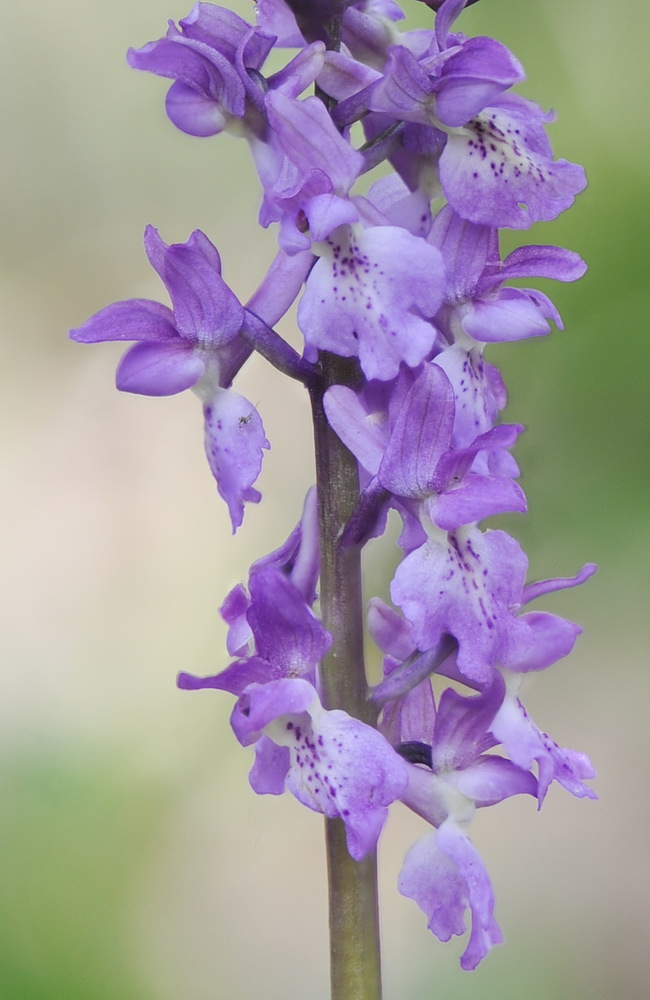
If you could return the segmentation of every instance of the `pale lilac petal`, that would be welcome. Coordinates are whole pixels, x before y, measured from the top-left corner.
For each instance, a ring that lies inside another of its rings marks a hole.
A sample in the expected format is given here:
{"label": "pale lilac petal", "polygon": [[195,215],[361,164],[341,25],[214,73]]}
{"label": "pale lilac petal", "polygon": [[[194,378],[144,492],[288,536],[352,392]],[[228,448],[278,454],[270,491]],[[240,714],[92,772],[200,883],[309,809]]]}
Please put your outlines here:
{"label": "pale lilac petal", "polygon": [[261,419],[256,409],[249,401],[231,390],[217,390],[211,402],[204,407],[206,454],[220,494],[228,505],[234,532],[241,524],[243,519],[244,501],[259,502],[260,494],[252,488],[260,472],[262,461],[262,450],[271,447],[265,436]]}
{"label": "pale lilac petal", "polygon": [[330,425],[348,448],[371,475],[376,475],[382,458],[386,442],[387,430],[386,425],[387,417],[385,413],[368,412],[357,393],[348,387],[336,385],[327,390],[324,397],[324,408]]}
{"label": "pale lilac petal", "polygon": [[572,794],[577,797],[597,798],[596,793],[583,782],[595,776],[595,772],[588,757],[583,753],[560,747],[547,734],[540,731],[516,697],[507,697],[492,723],[492,730],[496,738],[501,742],[512,761],[524,770],[528,770],[536,760],[538,767],[538,802],[540,807],[552,781],[556,780]]}
{"label": "pale lilac petal", "polygon": [[415,643],[422,650],[434,648],[445,633],[453,635],[459,643],[457,661],[460,671],[470,679],[484,683],[490,680],[494,665],[515,663],[523,657],[531,641],[530,629],[525,622],[519,621],[512,610],[519,605],[527,563],[526,557],[516,541],[503,531],[480,532],[476,529],[461,529],[443,542],[430,540],[406,557],[398,567],[391,586],[391,597],[412,624]]}
{"label": "pale lilac petal", "polygon": [[314,241],[321,242],[329,237],[332,232],[340,226],[358,221],[359,215],[356,207],[351,201],[333,194],[320,194],[311,199],[304,209],[309,225],[310,236]]}
{"label": "pale lilac petal", "polygon": [[471,766],[456,772],[453,776],[454,783],[461,793],[474,801],[477,807],[493,805],[516,794],[529,794],[537,797],[537,780],[530,771],[522,769],[503,757],[492,755],[483,755]]}
{"label": "pale lilac petal", "polygon": [[553,161],[548,153],[539,151],[545,144],[542,115],[519,114],[512,108],[487,108],[461,129],[449,136],[439,164],[441,184],[450,204],[458,214],[472,222],[496,227],[527,228],[534,222],[552,220],[572,204],[574,197],[587,185],[582,167],[563,160]]}
{"label": "pale lilac petal", "polygon": [[96,313],[79,328],[71,330],[69,335],[72,340],[82,343],[92,343],[110,341],[166,342],[180,339],[175,327],[173,313],[168,307],[153,301],[141,299],[133,299],[115,303],[104,308]]}
{"label": "pale lilac petal", "polygon": [[459,345],[452,345],[436,357],[435,363],[445,371],[454,389],[455,401],[455,417],[452,441],[453,446],[461,449],[470,446],[479,434],[486,432],[494,425],[499,413],[506,403],[505,389],[499,374],[495,368],[484,361],[481,348],[477,347],[468,351]]}
{"label": "pale lilac petal", "polygon": [[446,822],[437,832],[437,847],[455,861],[460,878],[464,881],[471,914],[471,927],[470,936],[460,962],[461,968],[467,971],[475,969],[493,946],[502,943],[503,939],[500,929],[493,917],[494,899],[491,883],[480,855],[467,836],[451,822]]}
{"label": "pale lilac petal", "polygon": [[205,368],[204,362],[190,345],[178,338],[176,342],[156,343],[139,343],[130,348],[121,360],[116,373],[116,387],[122,391],[154,396],[164,396],[176,394],[193,386],[201,377]]}
{"label": "pale lilac petal", "polygon": [[412,626],[405,618],[376,596],[369,601],[368,612],[368,626],[370,634],[378,647],[401,663],[416,650],[412,635]]}
{"label": "pale lilac petal", "polygon": [[427,834],[415,843],[407,853],[399,878],[398,887],[401,894],[414,899],[427,918],[428,928],[443,942],[449,941],[452,935],[462,935],[465,931],[465,910],[470,906],[472,923],[469,941],[460,961],[461,967],[466,970],[474,969],[494,945],[502,942],[501,933],[493,917],[494,901],[491,884],[480,856],[464,833],[452,821],[447,821],[435,832]]}
{"label": "pale lilac petal", "polygon": [[277,72],[266,79],[269,90],[282,92],[287,97],[296,98],[318,78],[320,87],[321,74],[328,53],[322,41],[316,40],[297,53],[295,57]]}
{"label": "pale lilac petal", "polygon": [[354,233],[343,227],[328,239],[325,252],[311,272],[298,311],[298,322],[309,346],[332,351],[346,357],[358,356],[367,378],[387,381],[396,376],[402,363],[415,368],[431,350],[437,335],[436,327],[421,317],[432,317],[441,303],[444,279],[441,259],[438,251],[423,240],[395,227],[385,226]]}
{"label": "pale lilac petal", "polygon": [[283,0],[257,0],[255,7],[256,19],[259,26],[265,30],[277,36],[276,46],[280,47],[301,48],[307,43],[299,30],[293,13]]}

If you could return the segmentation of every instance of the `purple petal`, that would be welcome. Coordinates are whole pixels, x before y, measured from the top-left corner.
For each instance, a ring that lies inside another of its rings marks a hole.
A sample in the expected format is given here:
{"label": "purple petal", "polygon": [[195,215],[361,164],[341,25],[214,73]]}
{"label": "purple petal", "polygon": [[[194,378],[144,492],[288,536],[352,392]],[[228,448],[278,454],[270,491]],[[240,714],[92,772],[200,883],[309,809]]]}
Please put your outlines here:
{"label": "purple petal", "polygon": [[454,419],[454,396],[452,387],[444,371],[434,363],[424,366],[403,401],[394,424],[378,474],[379,479],[383,486],[394,494],[402,497],[421,498],[431,494],[433,473],[440,458],[449,449]]}
{"label": "purple petal", "polygon": [[255,407],[243,397],[230,390],[217,390],[210,404],[204,406],[206,454],[220,494],[228,506],[234,533],[243,521],[244,501],[259,502],[260,494],[252,488],[260,472],[262,460],[262,450],[271,447],[265,436],[261,419]]}
{"label": "purple petal", "polygon": [[324,407],[330,425],[349,450],[353,453],[366,471],[376,476],[382,458],[386,442],[387,431],[386,427],[387,415],[375,412],[368,412],[358,394],[348,387],[334,385],[327,390],[324,397]]}
{"label": "purple petal", "polygon": [[149,226],[145,232],[145,248],[150,262],[165,284],[172,302],[177,329],[189,342],[207,348],[221,347],[235,337],[241,328],[244,316],[243,309],[236,297],[222,279],[219,254],[207,237],[199,230],[194,231],[186,243],[167,246],[153,227]]}
{"label": "purple petal", "polygon": [[177,686],[184,690],[194,690],[211,689],[222,690],[238,696],[251,684],[264,684],[274,679],[273,671],[268,662],[258,657],[251,657],[233,663],[223,671],[216,675],[201,677],[183,672],[179,673],[177,680]]}
{"label": "purple petal", "polygon": [[475,37],[468,40],[445,61],[436,89],[436,115],[442,123],[451,127],[461,126],[496,99],[512,85],[524,79],[523,68],[505,46],[487,37]]}
{"label": "purple petal", "polygon": [[432,739],[432,769],[436,773],[467,767],[475,762],[478,757],[496,743],[490,732],[490,726],[504,699],[505,685],[502,678],[497,672],[493,672],[489,684],[483,693],[465,697],[449,687],[444,691],[439,702]]}
{"label": "purple petal", "polygon": [[465,306],[462,310],[460,320],[463,330],[476,341],[483,342],[500,342],[513,341],[549,334],[550,327],[543,313],[523,289],[503,288],[488,300],[478,300]]}
{"label": "purple petal", "polygon": [[170,88],[165,98],[165,110],[172,123],[179,129],[187,134],[197,137],[207,137],[219,134],[227,127],[228,119],[224,113],[222,106],[211,97],[180,81],[175,81]]}
{"label": "purple petal", "polygon": [[69,336],[75,341],[83,343],[93,343],[107,341],[150,341],[161,342],[179,340],[179,335],[175,329],[173,314],[169,308],[156,302],[142,299],[133,299],[115,303],[104,308],[91,317],[79,328],[71,330]]}
{"label": "purple petal", "polygon": [[445,261],[447,276],[446,297],[449,302],[462,301],[472,297],[488,262],[496,251],[494,230],[487,226],[475,225],[460,217],[449,205],[445,205],[434,218],[427,240],[439,248]]}
{"label": "purple petal", "polygon": [[254,636],[257,653],[272,664],[276,676],[300,676],[313,670],[326,654],[331,644],[331,636],[310,610],[302,594],[286,575],[274,566],[270,565],[251,573],[249,584],[251,600],[247,615]]}
{"label": "purple petal", "polygon": [[559,247],[549,246],[527,245],[516,249],[506,257],[500,270],[500,279],[504,281],[521,277],[542,277],[567,282],[576,280],[583,276],[587,269],[587,265],[577,253]]}
{"label": "purple petal", "polygon": [[367,379],[389,380],[397,375],[401,362],[415,368],[431,350],[437,334],[436,328],[421,317],[432,317],[441,303],[444,279],[440,253],[421,239],[395,227],[385,226],[354,233],[342,227],[327,240],[325,253],[311,271],[298,311],[298,322],[309,346],[329,350],[345,357],[358,356]]}
{"label": "purple petal", "polygon": [[543,669],[569,654],[574,647],[577,637],[583,631],[579,625],[552,614],[541,612],[532,612],[519,616],[531,629],[532,643],[521,660],[509,668],[515,672],[527,672]]}
{"label": "purple petal", "polygon": [[234,63],[239,49],[245,43],[246,55],[246,65],[255,69],[260,69],[272,47],[275,40],[274,36],[259,29],[252,29],[251,25],[231,10],[208,3],[195,3],[189,15],[178,22],[185,37],[205,43],[225,56],[229,62]]}
{"label": "purple petal", "polygon": [[151,396],[164,396],[176,394],[193,386],[202,377],[205,367],[204,362],[189,344],[179,339],[175,342],[157,343],[139,343],[130,348],[121,360],[116,373],[116,385],[119,390]]}
{"label": "purple petal", "polygon": [[507,512],[525,513],[527,508],[525,495],[518,484],[502,477],[492,476],[485,476],[469,473],[458,487],[447,491],[429,501],[428,507],[432,521],[442,529],[452,531],[464,525],[472,524],[488,517]]}
{"label": "purple petal", "polygon": [[296,101],[277,91],[270,91],[266,101],[270,123],[277,135],[283,150],[303,177],[315,169],[322,171],[330,180],[336,193],[341,194],[347,193],[364,166],[363,156],[359,153],[340,135],[320,98],[310,97],[303,101]]}
{"label": "purple petal", "polygon": [[597,565],[593,563],[587,563],[576,576],[569,578],[554,578],[527,585],[524,589],[523,596],[523,603],[527,604],[536,599],[549,593],[564,589],[570,589],[586,582],[597,570]]}

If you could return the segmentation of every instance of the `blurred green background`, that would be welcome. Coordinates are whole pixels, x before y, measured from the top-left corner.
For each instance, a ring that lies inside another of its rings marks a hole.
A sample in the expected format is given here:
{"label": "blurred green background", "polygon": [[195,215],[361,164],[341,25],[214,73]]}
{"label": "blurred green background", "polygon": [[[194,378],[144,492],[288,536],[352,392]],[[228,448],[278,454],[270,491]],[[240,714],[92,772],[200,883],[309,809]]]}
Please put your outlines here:
{"label": "blurred green background", "polygon": [[[306,404],[302,392],[254,361],[244,373],[241,390],[260,407],[273,446],[261,476],[264,504],[250,509],[235,540],[203,459],[199,405],[189,394],[160,401],[119,394],[112,388],[117,346],[85,348],[66,342],[66,330],[116,298],[164,296],[141,251],[144,225],[153,222],[168,242],[183,241],[194,227],[203,227],[222,251],[226,278],[243,299],[255,288],[273,254],[275,235],[256,228],[257,187],[246,149],[230,139],[198,140],[176,133],[163,114],[165,82],[127,69],[123,52],[163,34],[166,18],[188,13],[168,0],[38,2],[5,10],[2,219],[4,421],[2,603],[4,690],[0,744],[0,997],[4,1000],[285,1000],[328,997],[325,884],[320,819],[287,798],[256,798],[246,784],[251,755],[238,747],[228,731],[229,697],[175,691],[177,669],[208,673],[226,664],[218,605],[255,557],[278,544],[294,524],[312,477]],[[554,787],[540,815],[529,801],[512,801],[478,815],[472,834],[491,872],[505,941],[473,975],[458,971],[459,941],[443,946],[430,936],[415,905],[397,895],[395,882],[404,850],[423,829],[416,817],[394,810],[381,850],[386,999],[643,998],[650,992],[647,970],[650,882],[647,846],[648,794],[648,392],[648,254],[647,5],[618,7],[603,0],[484,0],[462,16],[467,34],[491,34],[508,44],[528,68],[524,94],[559,112],[550,134],[557,154],[586,165],[591,187],[561,219],[522,238],[571,246],[589,260],[590,272],[577,286],[550,288],[567,328],[548,339],[490,348],[511,389],[509,417],[529,427],[518,448],[531,515],[503,520],[530,553],[531,577],[573,574],[586,560],[600,561],[600,573],[582,589],[557,595],[544,606],[585,625],[575,655],[530,681],[526,703],[538,724],[562,743],[589,752],[598,768],[600,803],[578,801]],[[411,24],[426,24],[426,11],[408,2]],[[237,11],[252,18],[250,4],[237,0]],[[382,562],[372,554],[373,580]]]}

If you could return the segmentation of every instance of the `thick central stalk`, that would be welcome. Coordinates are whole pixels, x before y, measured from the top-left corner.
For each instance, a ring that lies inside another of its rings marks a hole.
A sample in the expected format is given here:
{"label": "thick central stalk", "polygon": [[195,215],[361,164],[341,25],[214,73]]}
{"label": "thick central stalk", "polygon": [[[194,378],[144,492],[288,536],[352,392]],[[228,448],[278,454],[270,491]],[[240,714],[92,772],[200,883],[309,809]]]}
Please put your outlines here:
{"label": "thick central stalk", "polygon": [[[368,707],[363,651],[363,618],[360,550],[355,547],[343,549],[337,544],[343,528],[355,509],[359,496],[357,462],[327,423],[322,402],[322,392],[331,384],[349,384],[354,378],[354,364],[324,352],[320,358],[324,377],[322,389],[312,393],[317,481],[321,560],[320,598],[322,621],[333,637],[333,644],[321,667],[321,688],[323,704],[328,709],[344,709],[348,714],[372,723],[372,710]],[[381,985],[376,858],[375,854],[361,862],[355,862],[348,853],[343,821],[326,819],[326,838],[329,885],[331,970],[331,1000],[381,1000]]]}

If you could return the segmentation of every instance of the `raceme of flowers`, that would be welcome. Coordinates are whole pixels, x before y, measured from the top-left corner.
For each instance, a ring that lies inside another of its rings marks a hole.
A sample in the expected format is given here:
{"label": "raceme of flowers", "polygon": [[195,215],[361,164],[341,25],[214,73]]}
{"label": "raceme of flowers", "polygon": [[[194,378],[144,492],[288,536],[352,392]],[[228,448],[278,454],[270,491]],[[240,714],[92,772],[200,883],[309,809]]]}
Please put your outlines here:
{"label": "raceme of flowers", "polygon": [[[130,66],[171,79],[165,110],[177,129],[204,138],[226,131],[247,141],[262,185],[259,225],[277,224],[279,253],[252,298],[242,305],[223,279],[219,252],[198,229],[184,243],[167,245],[152,226],[145,231],[145,252],[165,287],[171,306],[137,298],[107,306],[70,335],[82,342],[133,341],[116,370],[119,390],[157,396],[193,389],[203,406],[207,460],[236,531],[247,503],[261,501],[255,485],[268,443],[257,408],[232,389],[232,382],[254,349],[289,375],[313,387],[321,376],[319,351],[357,360],[355,384],[330,386],[324,397],[328,422],[357,460],[362,496],[341,543],[358,546],[384,533],[390,508],[400,517],[402,558],[389,588],[393,606],[370,599],[367,628],[384,656],[384,680],[367,694],[379,717],[377,728],[320,704],[318,667],[332,640],[318,614],[319,551],[316,495],[310,490],[298,526],[284,545],[251,566],[247,587],[235,586],[222,605],[232,663],[214,677],[180,674],[181,689],[216,688],[236,696],[231,722],[238,741],[256,750],[250,781],[258,793],[280,794],[287,788],[307,807],[345,822],[349,852],[357,860],[374,851],[391,803],[399,800],[422,816],[430,828],[406,853],[398,888],[424,911],[429,927],[443,942],[470,930],[460,966],[472,970],[501,939],[488,872],[467,833],[474,811],[516,794],[530,794],[541,804],[554,779],[575,796],[596,798],[584,781],[595,774],[586,755],[560,747],[527,715],[518,694],[525,673],[546,668],[571,652],[580,627],[553,614],[524,608],[546,593],[583,583],[596,568],[588,564],[575,577],[527,584],[527,556],[509,533],[479,526],[490,515],[527,509],[512,451],[523,426],[499,422],[507,394],[499,371],[483,357],[486,344],[545,335],[562,321],[551,300],[538,290],[511,286],[515,278],[575,281],[586,269],[577,253],[552,246],[523,246],[501,259],[499,228],[523,229],[561,214],[585,186],[583,168],[553,156],[544,128],[553,117],[511,89],[525,78],[522,67],[505,46],[487,37],[469,38],[453,29],[466,0],[438,2],[432,29],[400,30],[403,13],[393,0],[344,3],[340,51],[328,51],[319,32],[327,5],[258,0],[255,26],[224,8],[201,2],[162,38],[127,53]],[[296,299],[305,352],[298,356],[272,329]],[[284,47],[298,50],[278,72],[264,73],[268,54]],[[358,179],[387,162],[392,171],[355,194]],[[351,137],[356,122],[364,129],[363,145]]]}

